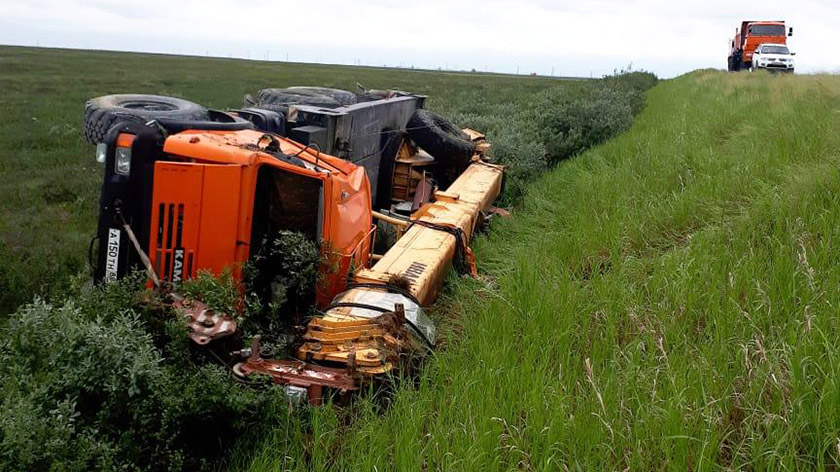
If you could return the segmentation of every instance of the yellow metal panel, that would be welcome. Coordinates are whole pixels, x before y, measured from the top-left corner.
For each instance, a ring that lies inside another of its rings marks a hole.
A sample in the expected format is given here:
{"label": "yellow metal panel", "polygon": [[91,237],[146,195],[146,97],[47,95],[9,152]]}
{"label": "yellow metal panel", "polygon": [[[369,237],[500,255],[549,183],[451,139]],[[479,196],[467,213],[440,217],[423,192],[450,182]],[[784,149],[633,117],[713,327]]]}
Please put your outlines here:
{"label": "yellow metal panel", "polygon": [[[431,228],[414,224],[372,268],[357,272],[355,279],[360,282],[387,283],[394,275],[408,279],[410,292],[425,306],[434,302],[443,281],[446,269],[452,261],[457,243],[453,235]],[[413,219],[446,226],[461,228],[468,239],[472,237],[480,211],[487,211],[498,196],[502,185],[503,167],[475,161],[445,192],[437,192],[435,202],[427,203],[413,215]]]}
{"label": "yellow metal panel", "polygon": [[[364,315],[365,308],[343,306],[331,309],[322,317],[311,321],[304,337],[307,341],[298,349],[298,358],[306,360],[316,360],[345,365],[351,370],[363,375],[378,375],[391,370],[400,353],[410,348],[403,341],[379,324],[380,320]],[[458,242],[455,236],[447,232],[415,224],[411,226],[390,250],[371,268],[358,271],[353,280],[358,283],[390,284],[396,278],[408,283],[408,290],[424,307],[432,304],[437,297],[447,269],[452,262]],[[477,154],[473,162],[445,192],[436,192],[435,201],[423,205],[412,217],[412,221],[424,221],[435,225],[461,229],[466,239],[471,239],[481,212],[488,211],[501,191],[504,168],[483,162]],[[353,293],[376,289],[360,287],[347,291],[346,300],[354,300]]]}

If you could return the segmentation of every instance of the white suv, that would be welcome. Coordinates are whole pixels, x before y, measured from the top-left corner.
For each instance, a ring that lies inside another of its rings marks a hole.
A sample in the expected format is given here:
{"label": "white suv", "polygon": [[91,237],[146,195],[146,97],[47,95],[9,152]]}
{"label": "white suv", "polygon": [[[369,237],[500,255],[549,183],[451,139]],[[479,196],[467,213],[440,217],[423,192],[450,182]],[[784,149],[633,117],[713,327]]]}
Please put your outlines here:
{"label": "white suv", "polygon": [[794,61],[793,57],[796,53],[791,53],[786,45],[780,44],[761,44],[756,48],[752,58],[751,70],[765,69],[771,71],[794,72]]}

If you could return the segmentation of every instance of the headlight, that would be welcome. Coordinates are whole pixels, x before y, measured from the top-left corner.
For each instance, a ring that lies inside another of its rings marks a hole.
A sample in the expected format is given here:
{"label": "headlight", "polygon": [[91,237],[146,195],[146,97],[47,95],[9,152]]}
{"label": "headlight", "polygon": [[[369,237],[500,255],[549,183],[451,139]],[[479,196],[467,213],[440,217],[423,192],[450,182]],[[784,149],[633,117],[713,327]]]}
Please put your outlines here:
{"label": "headlight", "polygon": [[130,175],[131,159],[131,148],[126,148],[118,147],[116,151],[115,168],[115,173],[122,175]]}
{"label": "headlight", "polygon": [[99,143],[96,147],[96,161],[101,164],[104,164],[106,160],[107,146],[105,143]]}

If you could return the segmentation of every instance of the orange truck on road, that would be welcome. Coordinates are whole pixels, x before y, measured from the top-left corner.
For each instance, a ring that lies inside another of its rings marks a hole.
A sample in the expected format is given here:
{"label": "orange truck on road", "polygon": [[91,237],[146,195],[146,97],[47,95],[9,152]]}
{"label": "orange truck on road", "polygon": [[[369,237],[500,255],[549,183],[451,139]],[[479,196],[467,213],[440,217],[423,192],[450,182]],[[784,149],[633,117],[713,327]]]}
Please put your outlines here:
{"label": "orange truck on road", "polygon": [[750,69],[752,65],[753,53],[758,46],[765,43],[785,45],[787,36],[793,36],[793,28],[786,29],[784,21],[743,21],[740,28],[736,28],[734,39],[730,40],[730,49],[728,59],[728,70],[732,72]]}

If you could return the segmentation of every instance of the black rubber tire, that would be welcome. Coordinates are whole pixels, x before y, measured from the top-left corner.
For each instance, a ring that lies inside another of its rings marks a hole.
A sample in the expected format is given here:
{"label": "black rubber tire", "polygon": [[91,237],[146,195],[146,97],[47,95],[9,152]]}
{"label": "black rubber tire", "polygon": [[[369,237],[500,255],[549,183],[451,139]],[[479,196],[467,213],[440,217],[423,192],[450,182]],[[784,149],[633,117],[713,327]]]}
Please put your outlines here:
{"label": "black rubber tire", "polygon": [[290,91],[287,89],[263,89],[258,92],[257,102],[259,107],[267,109],[262,105],[289,105],[296,104],[318,106],[326,108],[337,108],[342,105],[336,100],[328,96],[301,91]]}
{"label": "black rubber tire", "polygon": [[249,129],[254,129],[254,123],[229,113],[210,109],[208,112],[208,118],[204,120],[198,121],[181,119],[157,118],[157,122],[170,134],[179,133],[188,130],[234,131]]}
{"label": "black rubber tire", "polygon": [[101,143],[108,131],[117,123],[127,121],[148,121],[158,119],[163,119],[193,121],[205,121],[209,119],[209,113],[207,109],[193,102],[178,98],[154,95],[132,94],[119,94],[99,97],[90,100],[86,103],[83,122],[84,135],[87,141],[93,144]]}
{"label": "black rubber tire", "polygon": [[258,103],[254,105],[250,105],[247,107],[261,109],[279,113],[284,116],[284,117],[288,115],[288,110],[289,104],[274,104],[262,103]]}
{"label": "black rubber tire", "polygon": [[465,133],[452,123],[434,113],[424,109],[418,109],[409,120],[407,126],[407,133],[414,143],[434,157],[436,161],[447,167],[453,167],[460,172],[467,167],[475,151],[474,144]]}
{"label": "black rubber tire", "polygon": [[296,86],[287,88],[286,90],[293,93],[311,94],[311,96],[325,96],[331,98],[344,106],[352,105],[358,103],[358,99],[356,94],[352,92],[340,89],[320,87]]}

